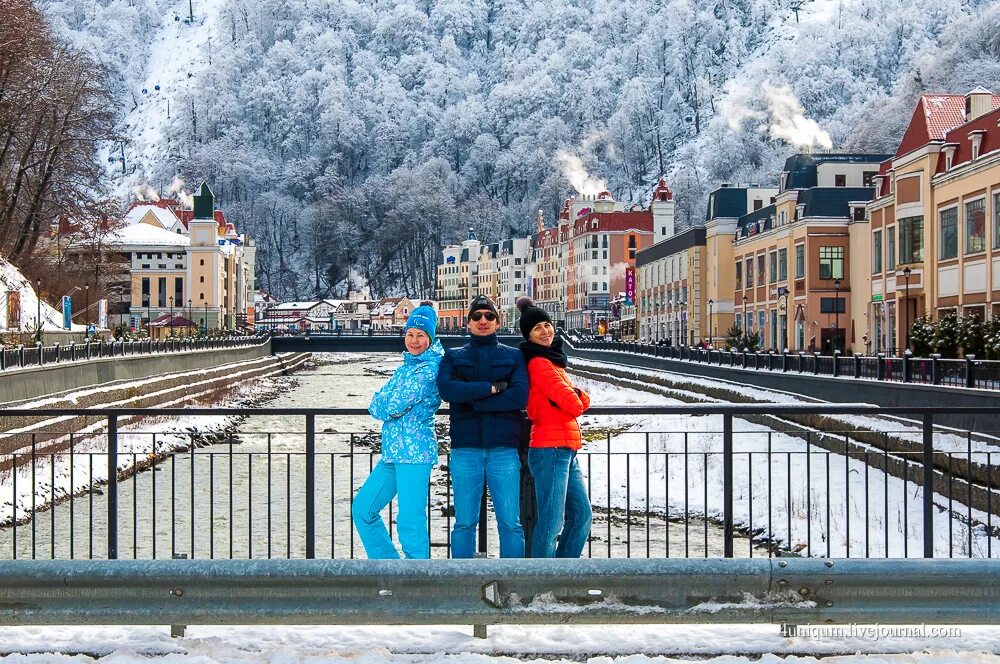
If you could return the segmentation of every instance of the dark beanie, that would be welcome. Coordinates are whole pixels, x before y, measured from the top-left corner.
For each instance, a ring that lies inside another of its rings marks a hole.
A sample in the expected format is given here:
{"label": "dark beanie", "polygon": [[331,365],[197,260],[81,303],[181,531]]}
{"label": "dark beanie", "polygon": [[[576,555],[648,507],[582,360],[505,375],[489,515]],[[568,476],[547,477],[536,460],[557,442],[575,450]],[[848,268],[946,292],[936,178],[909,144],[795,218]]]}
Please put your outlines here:
{"label": "dark beanie", "polygon": [[545,322],[552,324],[552,320],[548,314],[544,310],[539,307],[535,306],[533,300],[527,296],[522,296],[516,301],[516,305],[521,313],[519,324],[523,336],[527,341],[531,331],[538,323]]}
{"label": "dark beanie", "polygon": [[469,316],[479,310],[487,310],[491,312],[499,318],[498,310],[493,302],[487,297],[483,295],[479,295],[471,302],[468,314]]}

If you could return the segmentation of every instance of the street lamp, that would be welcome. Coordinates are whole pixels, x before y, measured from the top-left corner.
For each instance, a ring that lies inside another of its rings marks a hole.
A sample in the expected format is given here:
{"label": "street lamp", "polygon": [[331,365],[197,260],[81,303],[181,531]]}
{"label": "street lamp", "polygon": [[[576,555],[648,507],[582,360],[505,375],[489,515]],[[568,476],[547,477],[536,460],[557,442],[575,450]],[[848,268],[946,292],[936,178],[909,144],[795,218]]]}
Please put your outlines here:
{"label": "street lamp", "polygon": [[173,335],[173,309],[174,299],[172,296],[168,298],[169,302],[169,312],[170,317],[169,324],[170,331],[169,332],[169,336],[172,337]]}
{"label": "street lamp", "polygon": [[714,303],[712,299],[708,299],[709,317],[709,346],[711,347],[713,344],[714,335],[713,330],[713,305]]}
{"label": "street lamp", "polygon": [[909,293],[909,279],[912,271],[910,267],[906,266],[903,270],[903,274],[905,283],[905,299],[904,301],[906,326],[905,331],[905,351],[910,352],[910,344]]}
{"label": "street lamp", "polygon": [[89,342],[89,282],[84,287],[86,295],[86,303],[84,319],[85,331],[85,339]]}
{"label": "street lamp", "polygon": [[192,304],[192,300],[189,298],[187,301],[187,316],[188,320],[186,333],[189,337],[191,333],[190,330],[190,325],[193,321],[192,322],[193,315]]}
{"label": "street lamp", "polygon": [[841,349],[840,344],[839,312],[840,306],[839,290],[841,283],[840,279],[834,279],[835,293],[835,301],[834,305],[835,313],[835,323],[833,347],[834,354]]}
{"label": "street lamp", "polygon": [[36,320],[38,340],[41,344],[42,340],[42,335],[43,325],[40,312],[41,296],[41,278],[36,278]]}
{"label": "street lamp", "polygon": [[206,299],[204,306],[204,333],[206,337],[208,334],[208,304]]}
{"label": "street lamp", "polygon": [[742,298],[743,306],[743,320],[740,326],[744,333],[744,338],[746,338],[749,331],[747,328],[749,327],[746,321],[746,317],[748,302],[748,298],[745,294]]}

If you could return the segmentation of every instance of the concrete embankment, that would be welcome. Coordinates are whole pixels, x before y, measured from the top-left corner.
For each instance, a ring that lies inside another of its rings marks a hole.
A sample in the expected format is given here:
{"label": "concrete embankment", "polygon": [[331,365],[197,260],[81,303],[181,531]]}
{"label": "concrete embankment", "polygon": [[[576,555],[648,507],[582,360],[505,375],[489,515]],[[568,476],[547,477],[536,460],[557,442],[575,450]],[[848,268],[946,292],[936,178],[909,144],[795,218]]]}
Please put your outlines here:
{"label": "concrete embankment", "polygon": [[[91,368],[91,376],[111,373],[130,377],[92,384],[48,394],[44,397],[10,402],[1,405],[10,408],[24,407],[39,408],[39,417],[0,417],[0,455],[33,448],[49,452],[67,445],[67,433],[104,425],[105,417],[53,417],[44,415],[44,409],[77,408],[130,408],[169,407],[200,403],[210,403],[224,396],[228,391],[248,382],[293,372],[303,367],[310,356],[306,353],[293,353],[278,355],[260,354],[255,347],[200,353],[181,353],[149,357],[117,358],[113,361],[134,360],[123,370]],[[50,369],[56,371],[68,370],[71,377],[78,377],[80,367],[64,366]],[[169,360],[172,371],[144,374],[143,370],[163,369],[163,359]]]}

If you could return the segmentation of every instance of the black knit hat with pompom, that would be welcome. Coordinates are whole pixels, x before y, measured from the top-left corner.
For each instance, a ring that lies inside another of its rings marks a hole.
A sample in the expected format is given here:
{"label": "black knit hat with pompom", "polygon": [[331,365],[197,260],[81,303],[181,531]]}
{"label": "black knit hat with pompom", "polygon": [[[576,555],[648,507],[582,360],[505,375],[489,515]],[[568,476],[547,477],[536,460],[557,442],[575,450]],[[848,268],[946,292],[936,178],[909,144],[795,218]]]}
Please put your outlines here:
{"label": "black knit hat with pompom", "polygon": [[534,305],[533,299],[527,296],[523,296],[517,299],[516,304],[521,313],[519,324],[523,337],[528,341],[531,330],[539,323],[544,322],[552,323],[550,316],[542,309]]}

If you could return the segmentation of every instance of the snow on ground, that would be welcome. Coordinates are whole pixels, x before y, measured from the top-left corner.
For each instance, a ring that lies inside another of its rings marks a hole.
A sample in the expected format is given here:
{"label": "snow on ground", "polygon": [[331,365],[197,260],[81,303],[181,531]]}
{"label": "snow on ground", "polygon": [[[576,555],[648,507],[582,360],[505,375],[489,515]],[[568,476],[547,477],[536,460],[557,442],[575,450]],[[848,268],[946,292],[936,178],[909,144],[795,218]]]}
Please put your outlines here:
{"label": "snow on ground", "polygon": [[[885,626],[862,637],[861,626],[854,627],[854,635],[784,638],[775,625],[504,626],[489,626],[487,639],[474,638],[470,626],[363,626],[307,627],[265,626],[189,627],[184,638],[170,638],[167,627],[0,627],[0,653],[36,653],[0,656],[0,662],[54,663],[99,661],[117,664],[121,662],[196,662],[200,664],[248,662],[290,663],[415,664],[442,662],[449,664],[481,664],[487,662],[589,662],[593,664],[666,664],[694,659],[710,664],[779,663],[793,664],[866,662],[870,664],[938,664],[997,662],[1000,649],[1000,628],[963,625],[954,636],[889,636],[896,628]],[[929,634],[932,628],[926,625],[921,633]]]}

